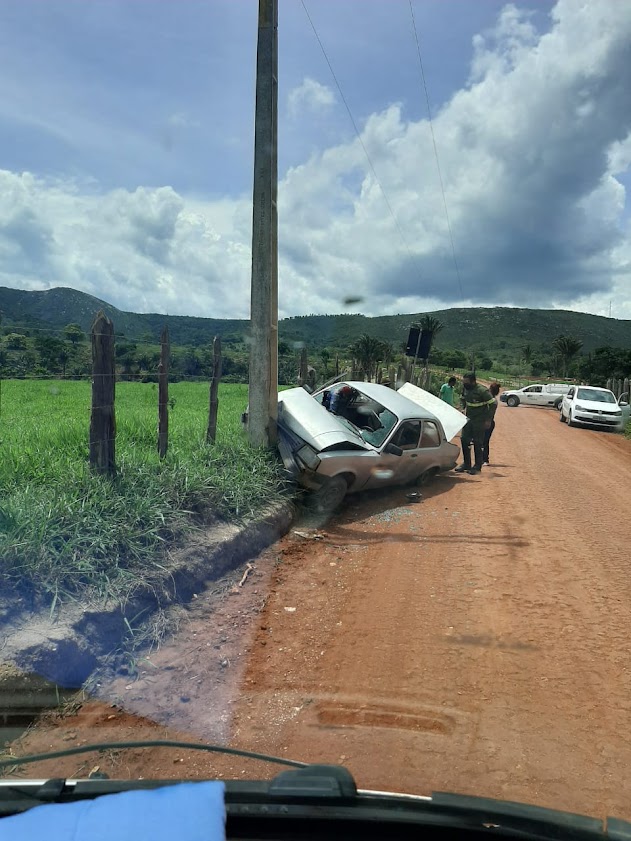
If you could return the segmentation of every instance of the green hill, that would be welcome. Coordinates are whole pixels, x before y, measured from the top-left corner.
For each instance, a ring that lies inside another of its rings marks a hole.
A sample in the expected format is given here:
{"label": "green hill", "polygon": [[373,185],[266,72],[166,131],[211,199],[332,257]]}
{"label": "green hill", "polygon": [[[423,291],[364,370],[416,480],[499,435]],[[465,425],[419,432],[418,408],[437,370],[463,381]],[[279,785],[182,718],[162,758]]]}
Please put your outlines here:
{"label": "green hill", "polygon": [[[559,334],[571,335],[583,341],[584,352],[604,345],[631,348],[631,322],[570,311],[497,307],[493,308],[454,308],[431,313],[446,325],[438,338],[439,347],[483,351],[507,356],[527,344],[534,346],[549,344]],[[58,330],[70,323],[78,323],[87,332],[96,312],[102,308],[114,322],[116,332],[130,339],[157,341],[163,325],[168,323],[172,344],[198,346],[208,344],[216,334],[226,338],[244,337],[248,330],[248,321],[124,312],[97,298],[69,288],[56,288],[45,291],[25,291],[0,287],[0,308],[3,329],[26,327]],[[292,343],[305,342],[313,349],[322,347],[345,348],[363,333],[400,345],[405,340],[409,325],[419,318],[419,314],[371,317],[356,314],[299,316],[282,320],[279,326],[280,338]]]}

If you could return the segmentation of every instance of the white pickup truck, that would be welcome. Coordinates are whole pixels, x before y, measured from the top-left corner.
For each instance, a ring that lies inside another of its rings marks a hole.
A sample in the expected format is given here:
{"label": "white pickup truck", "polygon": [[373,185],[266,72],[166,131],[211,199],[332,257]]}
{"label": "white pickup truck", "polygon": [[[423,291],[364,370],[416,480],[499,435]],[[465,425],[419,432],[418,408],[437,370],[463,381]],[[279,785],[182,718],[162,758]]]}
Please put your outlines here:
{"label": "white pickup truck", "polygon": [[515,407],[521,404],[527,405],[548,406],[555,408],[559,408],[564,397],[572,386],[568,384],[550,383],[546,384],[535,384],[516,390],[510,390],[503,392],[500,396],[501,401],[505,402],[509,407]]}

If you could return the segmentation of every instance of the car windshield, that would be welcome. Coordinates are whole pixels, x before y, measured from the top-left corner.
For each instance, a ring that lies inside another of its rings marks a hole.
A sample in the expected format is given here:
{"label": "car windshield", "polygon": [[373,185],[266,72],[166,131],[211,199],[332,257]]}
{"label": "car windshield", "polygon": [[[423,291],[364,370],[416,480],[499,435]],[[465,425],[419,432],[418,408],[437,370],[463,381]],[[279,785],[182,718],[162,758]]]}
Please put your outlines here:
{"label": "car windshield", "polygon": [[617,402],[615,397],[611,392],[587,388],[578,388],[577,399],[590,401],[607,403],[612,404]]}
{"label": "car windshield", "polygon": [[[628,394],[631,375],[631,0],[381,0],[160,0],[19,0],[0,8],[0,781],[108,778],[127,780],[269,779],[282,769],[243,757],[154,743],[185,742],[349,769],[361,789],[429,795],[436,790],[630,820],[631,600],[628,537],[631,458]],[[25,756],[61,754],[20,765]]]}
{"label": "car windshield", "polygon": [[384,407],[379,407],[376,413],[380,426],[374,430],[362,429],[361,434],[364,440],[376,447],[380,447],[386,440],[398,422],[397,416],[392,412]]}

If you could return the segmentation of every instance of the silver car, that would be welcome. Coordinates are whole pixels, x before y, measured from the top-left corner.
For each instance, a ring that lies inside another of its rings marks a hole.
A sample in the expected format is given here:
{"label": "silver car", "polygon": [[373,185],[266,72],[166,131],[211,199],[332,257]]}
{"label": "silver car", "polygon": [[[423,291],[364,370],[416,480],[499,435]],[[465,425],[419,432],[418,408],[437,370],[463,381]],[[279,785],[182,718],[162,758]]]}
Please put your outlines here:
{"label": "silver car", "polygon": [[460,448],[449,442],[467,421],[460,412],[427,392],[407,384],[398,392],[381,385],[353,381],[340,383],[310,394],[301,387],[280,392],[278,412],[279,448],[285,466],[294,479],[314,492],[312,500],[320,510],[333,510],[347,493],[393,485],[423,484],[437,474],[455,468]]}

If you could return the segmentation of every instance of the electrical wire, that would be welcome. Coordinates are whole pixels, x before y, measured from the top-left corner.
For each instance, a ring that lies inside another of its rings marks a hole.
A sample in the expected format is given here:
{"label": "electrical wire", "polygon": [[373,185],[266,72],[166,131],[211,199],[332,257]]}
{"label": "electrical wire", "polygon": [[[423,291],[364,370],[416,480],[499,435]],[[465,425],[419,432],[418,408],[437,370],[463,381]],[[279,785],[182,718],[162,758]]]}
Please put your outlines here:
{"label": "electrical wire", "polygon": [[460,291],[462,299],[464,300],[464,295],[462,281],[458,262],[455,247],[451,223],[448,209],[444,184],[436,142],[431,109],[430,99],[425,75],[419,36],[416,24],[412,0],[409,0],[409,5],[420,70],[421,78],[425,94],[430,129],[443,202],[453,258]]}
{"label": "electrical wire", "polygon": [[377,173],[362,137],[349,105],[325,48],[307,8],[304,0],[301,0],[301,3],[323,55],[347,112],[352,125],[358,140],[365,155],[370,169],[375,180],[380,190],[409,257],[413,260],[417,260],[409,246],[386,193]]}

